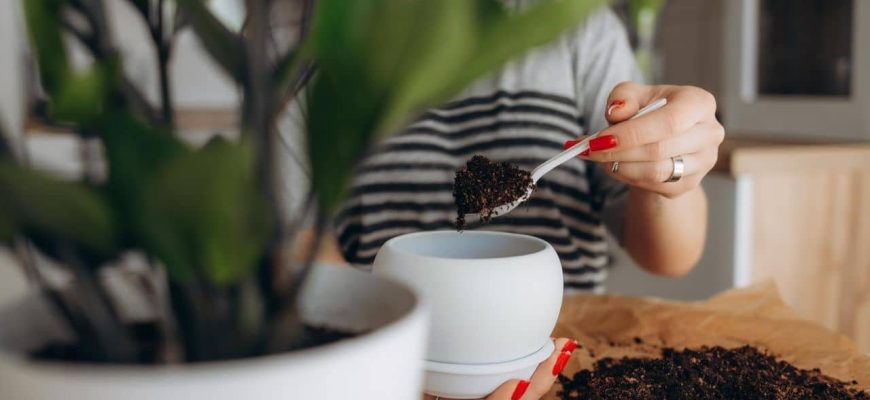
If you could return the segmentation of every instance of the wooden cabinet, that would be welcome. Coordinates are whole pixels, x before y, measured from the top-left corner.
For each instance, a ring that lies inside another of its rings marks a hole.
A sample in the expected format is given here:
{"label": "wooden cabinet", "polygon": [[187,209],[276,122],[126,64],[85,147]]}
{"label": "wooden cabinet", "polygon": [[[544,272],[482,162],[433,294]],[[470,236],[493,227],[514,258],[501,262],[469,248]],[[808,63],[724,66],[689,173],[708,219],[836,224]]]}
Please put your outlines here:
{"label": "wooden cabinet", "polygon": [[739,286],[771,278],[775,280],[785,300],[803,316],[823,324],[854,339],[862,351],[870,353],[870,144],[798,143],[732,138],[723,146],[717,173],[729,174],[738,182],[735,236],[734,283]]}

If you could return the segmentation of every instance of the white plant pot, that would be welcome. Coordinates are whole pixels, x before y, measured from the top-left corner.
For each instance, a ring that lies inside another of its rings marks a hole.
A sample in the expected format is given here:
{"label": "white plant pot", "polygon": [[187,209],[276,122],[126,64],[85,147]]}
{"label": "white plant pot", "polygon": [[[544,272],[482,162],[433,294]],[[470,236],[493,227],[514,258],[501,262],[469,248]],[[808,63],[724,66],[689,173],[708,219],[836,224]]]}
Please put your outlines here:
{"label": "white plant pot", "polygon": [[302,315],[309,324],[369,332],[358,337],[300,351],[242,360],[170,366],[103,365],[34,361],[24,355],[53,339],[64,336],[63,328],[41,298],[33,297],[0,312],[0,400],[61,399],[116,400],[157,399],[418,399],[421,393],[427,325],[427,310],[412,291],[400,284],[349,268],[323,265],[315,268],[301,298]]}
{"label": "white plant pot", "polygon": [[387,241],[378,252],[373,265],[373,274],[391,277],[411,285],[426,299],[432,310],[427,361],[456,364],[480,364],[503,363],[531,355],[548,343],[560,311],[563,291],[562,269],[558,256],[550,244],[538,238],[510,233],[481,231],[434,231],[406,234]]}

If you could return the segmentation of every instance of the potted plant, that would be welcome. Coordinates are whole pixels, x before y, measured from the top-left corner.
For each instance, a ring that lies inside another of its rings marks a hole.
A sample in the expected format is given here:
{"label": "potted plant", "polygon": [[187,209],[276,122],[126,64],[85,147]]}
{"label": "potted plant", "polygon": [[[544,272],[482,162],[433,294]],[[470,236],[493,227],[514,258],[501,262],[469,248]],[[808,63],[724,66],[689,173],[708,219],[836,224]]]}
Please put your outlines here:
{"label": "potted plant", "polygon": [[[299,263],[291,250],[308,215],[314,214],[314,237],[318,239],[340,202],[355,164],[372,144],[420,110],[445,101],[473,81],[526,50],[555,38],[601,4],[591,1],[543,0],[519,13],[509,13],[496,0],[354,0],[289,1],[303,18],[292,38],[280,38],[270,24],[270,14],[278,1],[247,0],[245,23],[239,32],[226,27],[204,2],[197,0],[128,0],[149,29],[160,79],[160,101],[153,105],[125,75],[122,60],[108,27],[106,7],[101,0],[29,0],[21,2],[44,96],[43,118],[102,148],[100,153],[89,152],[82,181],[63,181],[29,168],[15,157],[14,144],[0,138],[0,241],[22,254],[22,267],[39,289],[38,295],[0,313],[0,398],[84,397],[94,399],[206,396],[213,398],[265,397],[370,398],[413,396],[419,389],[426,317],[414,295],[402,286],[346,268],[312,268],[317,239]],[[176,33],[191,28],[213,61],[236,83],[241,94],[238,141],[216,138],[196,149],[178,139],[168,66]],[[302,208],[286,213],[279,188],[282,178],[276,165],[276,121],[291,101],[305,109],[307,155],[312,177]],[[143,255],[147,265],[119,286],[107,279],[118,260],[132,253]],[[57,286],[29,256],[37,253],[54,260],[71,280]],[[85,68],[73,66],[67,55],[70,40],[86,48],[91,60]]]}

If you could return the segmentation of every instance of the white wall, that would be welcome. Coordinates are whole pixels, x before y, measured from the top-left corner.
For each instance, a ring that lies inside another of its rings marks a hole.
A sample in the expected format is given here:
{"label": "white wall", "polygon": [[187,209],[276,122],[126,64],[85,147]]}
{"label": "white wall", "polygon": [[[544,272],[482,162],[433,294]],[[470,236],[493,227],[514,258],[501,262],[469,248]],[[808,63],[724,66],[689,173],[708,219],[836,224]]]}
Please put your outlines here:
{"label": "white wall", "polygon": [[[18,9],[19,0],[0,0],[0,19],[0,119],[4,122],[6,131],[15,136],[19,137],[23,113],[23,109],[21,101],[22,92],[20,55],[21,49],[19,41],[21,37],[18,32],[20,25]],[[26,292],[25,282],[8,253],[0,249],[0,306],[21,296]]]}
{"label": "white wall", "polygon": [[0,15],[0,119],[4,122],[6,131],[17,137],[20,133],[24,110],[21,102],[23,86],[21,57],[22,49],[21,43],[22,37],[19,33],[21,26],[18,9],[19,0],[0,0]]}

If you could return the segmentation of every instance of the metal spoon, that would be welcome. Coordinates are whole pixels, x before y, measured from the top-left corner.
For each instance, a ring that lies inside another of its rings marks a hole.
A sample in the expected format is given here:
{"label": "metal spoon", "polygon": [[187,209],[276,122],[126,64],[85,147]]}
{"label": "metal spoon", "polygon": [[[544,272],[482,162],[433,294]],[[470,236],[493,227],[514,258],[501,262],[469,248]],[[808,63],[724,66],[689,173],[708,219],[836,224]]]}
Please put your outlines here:
{"label": "metal spoon", "polygon": [[[581,153],[589,149],[589,141],[599,135],[602,131],[599,131],[553,157],[536,167],[531,173],[532,184],[528,188],[525,194],[512,202],[503,204],[493,209],[490,217],[495,217],[509,213],[519,205],[530,198],[534,189],[534,186],[541,177],[563,163],[576,157]],[[629,119],[634,119],[663,107],[667,104],[667,100],[663,98],[652,103],[641,109],[633,116]],[[480,218],[479,213],[470,213],[465,216],[467,221],[470,218]]]}

